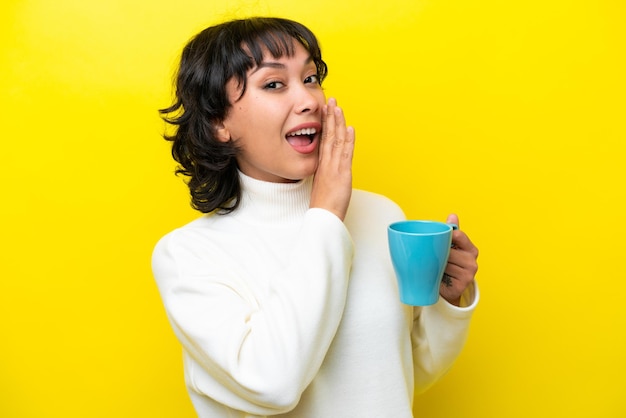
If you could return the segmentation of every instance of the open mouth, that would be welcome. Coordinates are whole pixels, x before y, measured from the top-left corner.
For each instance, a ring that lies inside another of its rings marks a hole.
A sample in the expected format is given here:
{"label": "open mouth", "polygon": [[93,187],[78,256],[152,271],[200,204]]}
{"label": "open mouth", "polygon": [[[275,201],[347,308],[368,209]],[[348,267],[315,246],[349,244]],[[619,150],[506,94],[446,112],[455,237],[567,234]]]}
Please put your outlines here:
{"label": "open mouth", "polygon": [[313,128],[304,128],[288,133],[286,136],[287,141],[294,147],[300,147],[310,145],[313,141],[317,133],[317,129]]}

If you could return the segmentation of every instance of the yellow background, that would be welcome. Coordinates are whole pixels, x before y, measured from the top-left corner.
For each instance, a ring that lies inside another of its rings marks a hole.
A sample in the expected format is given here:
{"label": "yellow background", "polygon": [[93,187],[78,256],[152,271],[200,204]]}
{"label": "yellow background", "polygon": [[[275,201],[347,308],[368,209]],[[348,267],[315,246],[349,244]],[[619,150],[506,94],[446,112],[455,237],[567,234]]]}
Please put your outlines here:
{"label": "yellow background", "polygon": [[189,207],[186,186],[171,174],[174,167],[156,110],[169,104],[171,77],[179,51],[188,38],[208,24],[229,18],[260,14],[288,17],[304,22],[319,36],[330,71],[325,90],[339,99],[357,132],[355,186],[386,194],[401,204],[410,218],[444,219],[451,210],[460,214],[461,224],[481,250],[479,278],[482,296],[467,347],[451,371],[432,390],[416,398],[417,417],[626,417],[626,395],[625,233],[626,5],[622,0],[415,0],[337,0],[299,1],[150,0],[5,0],[0,7],[0,113],[2,120],[0,234],[0,417],[194,417],[183,385],[180,349],[166,320],[150,271],[150,253],[158,237],[197,216]]}

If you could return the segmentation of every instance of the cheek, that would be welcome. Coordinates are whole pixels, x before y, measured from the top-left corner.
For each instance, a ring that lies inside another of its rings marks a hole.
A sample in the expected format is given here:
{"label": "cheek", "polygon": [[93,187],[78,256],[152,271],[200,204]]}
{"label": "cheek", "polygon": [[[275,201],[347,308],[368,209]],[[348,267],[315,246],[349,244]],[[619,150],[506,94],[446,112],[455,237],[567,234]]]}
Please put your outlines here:
{"label": "cheek", "polygon": [[230,133],[232,139],[240,138],[244,133],[247,126],[249,122],[249,118],[246,111],[246,107],[239,105],[234,105],[230,110],[227,116],[223,123]]}
{"label": "cheek", "polygon": [[324,90],[323,90],[320,88],[317,92],[316,96],[317,98],[318,103],[322,106],[326,104],[326,98]]}

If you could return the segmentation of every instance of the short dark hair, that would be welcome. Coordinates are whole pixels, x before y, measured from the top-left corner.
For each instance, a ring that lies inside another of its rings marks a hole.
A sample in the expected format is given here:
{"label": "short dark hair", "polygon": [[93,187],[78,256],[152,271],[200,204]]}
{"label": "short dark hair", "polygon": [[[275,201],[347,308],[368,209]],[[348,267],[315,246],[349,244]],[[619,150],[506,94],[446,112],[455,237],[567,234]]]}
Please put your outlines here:
{"label": "short dark hair", "polygon": [[309,53],[316,66],[320,83],[327,75],[327,67],[321,56],[319,44],[314,34],[301,23],[282,18],[255,17],[230,21],[206,28],[191,39],[183,49],[175,81],[175,97],[172,105],[159,111],[165,121],[176,128],[172,135],[164,134],[164,138],[172,142],[172,156],[179,164],[175,172],[189,177],[187,183],[190,190],[192,207],[204,213],[208,213],[218,209],[220,213],[229,213],[237,208],[241,194],[236,158],[238,150],[232,142],[222,142],[216,139],[215,124],[224,120],[231,106],[226,89],[227,82],[234,78],[241,88],[241,96],[246,92],[248,70],[263,63],[263,52],[267,51],[275,58],[294,55],[294,40],[302,44]]}

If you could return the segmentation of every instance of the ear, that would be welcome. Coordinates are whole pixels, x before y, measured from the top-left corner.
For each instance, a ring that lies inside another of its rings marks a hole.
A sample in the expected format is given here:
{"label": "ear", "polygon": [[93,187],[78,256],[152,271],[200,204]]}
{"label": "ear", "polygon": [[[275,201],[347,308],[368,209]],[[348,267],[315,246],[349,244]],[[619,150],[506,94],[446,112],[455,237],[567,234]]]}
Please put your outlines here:
{"label": "ear", "polygon": [[221,142],[228,142],[231,140],[231,136],[229,131],[226,127],[223,122],[215,122],[214,125],[216,135],[216,139]]}

